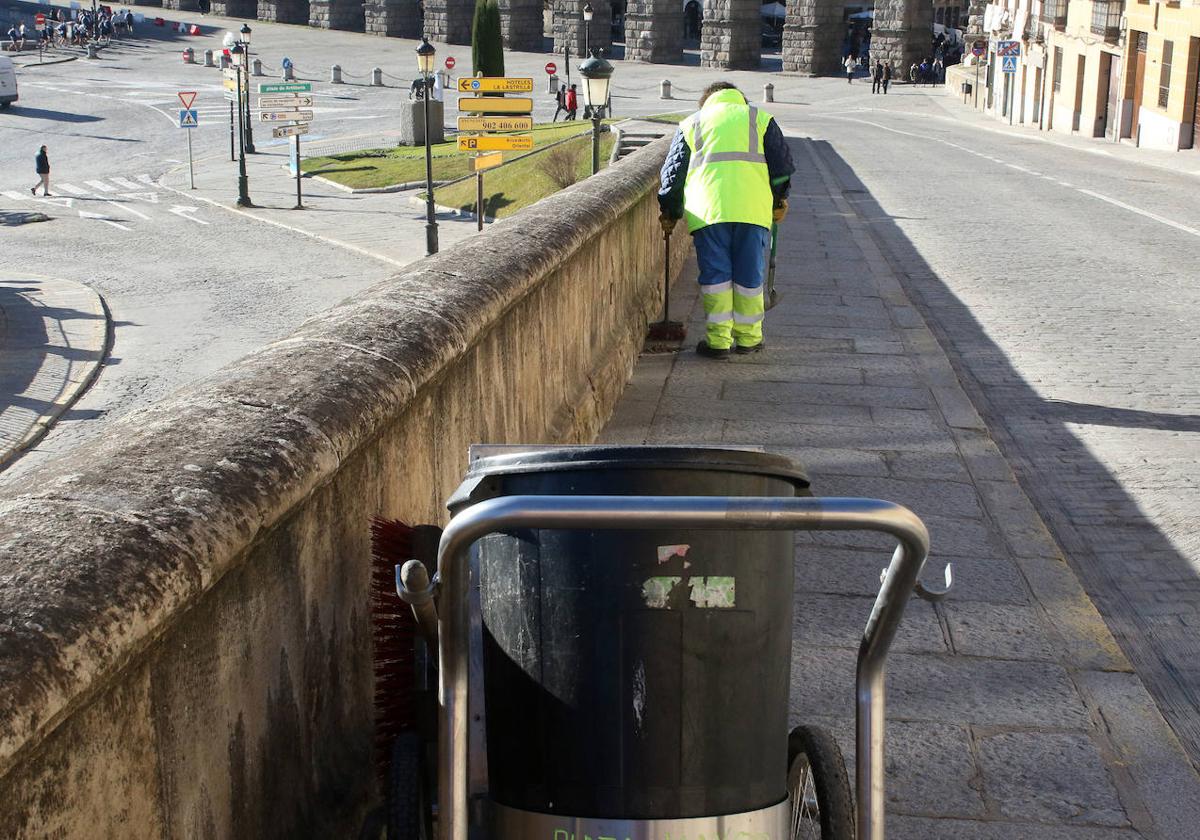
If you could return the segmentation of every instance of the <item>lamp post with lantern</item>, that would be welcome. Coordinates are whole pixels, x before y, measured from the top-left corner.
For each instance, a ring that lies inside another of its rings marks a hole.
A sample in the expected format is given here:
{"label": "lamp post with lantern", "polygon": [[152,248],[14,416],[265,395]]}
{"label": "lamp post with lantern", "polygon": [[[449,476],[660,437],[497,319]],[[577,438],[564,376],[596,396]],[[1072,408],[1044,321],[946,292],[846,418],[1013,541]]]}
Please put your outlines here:
{"label": "lamp post with lantern", "polygon": [[416,48],[418,68],[424,83],[423,99],[424,119],[424,136],[426,171],[426,200],[427,208],[426,241],[427,255],[437,254],[438,250],[438,232],[435,213],[435,204],[433,188],[431,139],[429,122],[430,116],[429,101],[432,94],[432,81],[436,51],[427,38],[423,36],[422,43]]}
{"label": "lamp post with lantern", "polygon": [[243,73],[246,69],[244,65],[245,51],[240,43],[234,43],[230,49],[230,57],[235,69],[239,120],[239,159],[238,198],[236,204],[242,207],[252,207],[253,205],[248,194],[248,180],[245,157],[246,152],[244,115],[243,106]]}
{"label": "lamp post with lantern", "polygon": [[597,50],[590,58],[580,64],[578,69],[584,80],[583,87],[585,103],[590,111],[593,126],[592,147],[592,171],[595,175],[600,169],[600,140],[601,124],[608,99],[610,83],[614,68],[609,62],[602,57],[601,51]]}
{"label": "lamp post with lantern", "polygon": [[247,89],[245,97],[245,140],[246,152],[250,154],[256,153],[253,138],[248,81],[250,76],[251,58],[250,48],[251,34],[251,28],[245,23],[239,31],[238,41],[243,49],[243,62],[247,83]]}
{"label": "lamp post with lantern", "polygon": [[585,24],[585,34],[584,55],[591,55],[590,36],[590,24],[594,15],[594,10],[590,3],[585,3],[582,12],[583,19]]}

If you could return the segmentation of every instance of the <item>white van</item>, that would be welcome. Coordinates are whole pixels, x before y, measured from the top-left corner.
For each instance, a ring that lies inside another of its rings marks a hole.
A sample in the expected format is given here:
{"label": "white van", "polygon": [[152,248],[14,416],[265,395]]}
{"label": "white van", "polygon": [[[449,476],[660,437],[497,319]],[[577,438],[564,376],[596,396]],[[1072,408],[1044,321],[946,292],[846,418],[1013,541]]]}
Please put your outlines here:
{"label": "white van", "polygon": [[18,101],[18,94],[16,76],[12,60],[5,56],[0,56],[0,109],[7,109],[12,102]]}

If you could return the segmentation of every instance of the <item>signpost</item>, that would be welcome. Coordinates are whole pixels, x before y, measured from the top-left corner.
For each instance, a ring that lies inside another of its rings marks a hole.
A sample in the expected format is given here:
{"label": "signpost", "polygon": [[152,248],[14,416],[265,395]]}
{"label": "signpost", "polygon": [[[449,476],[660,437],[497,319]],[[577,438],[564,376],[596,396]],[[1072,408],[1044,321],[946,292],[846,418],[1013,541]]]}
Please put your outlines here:
{"label": "signpost", "polygon": [[557,70],[557,65],[553,62],[547,62],[544,68],[547,75],[554,75]]}
{"label": "signpost", "polygon": [[35,28],[39,33],[38,43],[39,47],[39,63],[42,63],[43,57],[43,50],[45,41],[41,34],[45,29],[45,16],[42,12],[35,15]]}
{"label": "signpost", "polygon": [[486,135],[478,136],[459,137],[457,148],[461,151],[529,151],[533,149],[533,140],[531,135]]}
{"label": "signpost", "polygon": [[[310,126],[307,124],[297,124],[293,125],[283,126],[273,128],[272,133],[273,137],[278,138],[293,137],[297,138],[300,136],[310,133]],[[299,191],[299,177],[297,174],[298,186]]]}
{"label": "signpost", "polygon": [[[1002,59],[1002,72],[1011,76],[1017,72],[1018,59],[1021,54],[1021,46],[1019,41],[1013,40],[1003,40],[997,42],[997,53]],[[1015,111],[1012,94],[1014,86],[1014,79],[1006,79],[1005,90],[1005,104],[1009,111],[1010,125],[1013,124]]]}
{"label": "signpost", "polygon": [[305,82],[293,82],[291,83],[276,83],[272,84],[262,83],[258,84],[258,94],[307,93],[311,93],[313,84]]}
{"label": "signpost", "polygon": [[1018,57],[1013,55],[1004,55],[1002,58],[1002,72],[1009,74],[1016,74],[1018,67]]}
{"label": "signpost", "polygon": [[1019,56],[1021,53],[1021,46],[1020,41],[1014,40],[1002,40],[997,42],[997,54],[1001,56]]}
{"label": "signpost", "polygon": [[[192,107],[198,94],[194,91],[181,91],[177,94],[183,108],[179,112],[179,127],[185,129],[193,129],[198,127],[198,112]],[[189,175],[189,188],[195,190],[194,177],[194,170],[191,131],[186,131],[188,153]]]}
{"label": "signpost", "polygon": [[452,56],[448,56],[444,62],[446,70],[453,70],[456,65],[456,59]]}
{"label": "signpost", "polygon": [[[532,116],[533,100],[529,97],[511,97],[504,94],[533,92],[533,77],[467,77],[457,79],[457,91],[469,95],[458,97],[459,111],[475,115],[458,117],[458,131],[500,132],[531,131],[533,126]],[[503,161],[502,151],[529,151],[533,149],[532,134],[505,134],[459,135],[456,146],[460,151],[488,152],[492,154],[476,154],[472,163],[476,176],[476,209],[477,229],[482,231],[484,215],[483,174],[485,170],[500,165]],[[552,61],[544,65],[548,74],[553,74],[557,68]],[[479,96],[479,94],[501,94],[498,96]]]}
{"label": "signpost", "polygon": [[302,198],[302,179],[300,145],[300,137],[309,133],[314,114],[313,110],[300,110],[310,108],[314,105],[311,83],[286,83],[258,84],[259,100],[259,121],[263,123],[288,123],[272,129],[272,136],[277,139],[293,137],[292,153],[297,199],[294,209],[303,209]]}
{"label": "signpost", "polygon": [[514,116],[510,117],[496,116],[474,116],[472,117],[458,117],[457,122],[457,127],[460,132],[465,131],[531,131],[533,126],[532,116]]}
{"label": "signpost", "polygon": [[468,77],[457,79],[458,92],[469,93],[531,93],[533,89],[533,81],[531,77],[523,78],[509,77],[473,78]]}
{"label": "signpost", "polygon": [[259,118],[261,122],[284,122],[288,121],[311,122],[313,118],[313,111],[287,110],[289,111],[260,111]]}
{"label": "signpost", "polygon": [[287,108],[309,108],[314,106],[314,96],[305,94],[296,94],[292,95],[259,96],[259,107],[264,109]]}
{"label": "signpost", "polygon": [[508,114],[531,114],[533,107],[533,100],[529,98],[502,98],[488,97],[474,98],[460,97],[458,101],[460,111]]}

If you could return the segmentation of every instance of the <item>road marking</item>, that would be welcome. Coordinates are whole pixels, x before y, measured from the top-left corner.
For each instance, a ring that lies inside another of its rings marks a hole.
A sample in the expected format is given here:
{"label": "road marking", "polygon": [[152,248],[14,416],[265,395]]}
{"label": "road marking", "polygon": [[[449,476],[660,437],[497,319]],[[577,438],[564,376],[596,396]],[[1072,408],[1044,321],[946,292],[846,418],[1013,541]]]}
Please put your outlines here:
{"label": "road marking", "polygon": [[56,189],[78,196],[84,196],[91,195],[89,191],[77,187],[71,184],[61,182],[56,184],[55,185]]}
{"label": "road marking", "polygon": [[119,203],[115,201],[106,200],[107,203],[124,212],[127,212],[139,217],[144,220],[150,220],[150,217],[133,208],[132,205]]}
{"label": "road marking", "polygon": [[81,218],[96,220],[128,232],[132,232],[130,228],[126,226],[98,214],[82,210],[78,211]]}
{"label": "road marking", "polygon": [[1078,189],[1077,191],[1083,194],[1108,203],[1194,236],[1200,237],[1200,230],[1180,223],[1156,214],[1136,207],[1087,189]]}
{"label": "road marking", "polygon": [[71,208],[75,199],[64,197],[57,197],[53,196],[48,197],[42,196],[35,199],[36,201],[66,208]]}
{"label": "road marking", "polygon": [[96,180],[90,180],[85,182],[88,186],[97,191],[110,193],[116,191],[116,188],[102,181]]}
{"label": "road marking", "polygon": [[200,209],[194,206],[175,206],[170,209],[170,212],[188,220],[203,225],[208,225],[209,222],[199,219],[188,214],[196,212]]}
{"label": "road marking", "polygon": [[139,181],[147,185],[154,186],[158,186],[154,180],[152,179],[150,175],[143,173],[136,176]]}
{"label": "road marking", "polygon": [[156,193],[150,192],[133,192],[120,194],[120,198],[145,201],[149,203],[158,203],[158,197]]}
{"label": "road marking", "polygon": [[2,194],[12,200],[20,202],[30,200],[30,198],[15,191],[3,191]]}
{"label": "road marking", "polygon": [[110,177],[109,180],[120,187],[127,190],[134,191],[142,190],[142,185],[133,182],[125,178],[117,176],[118,177]]}

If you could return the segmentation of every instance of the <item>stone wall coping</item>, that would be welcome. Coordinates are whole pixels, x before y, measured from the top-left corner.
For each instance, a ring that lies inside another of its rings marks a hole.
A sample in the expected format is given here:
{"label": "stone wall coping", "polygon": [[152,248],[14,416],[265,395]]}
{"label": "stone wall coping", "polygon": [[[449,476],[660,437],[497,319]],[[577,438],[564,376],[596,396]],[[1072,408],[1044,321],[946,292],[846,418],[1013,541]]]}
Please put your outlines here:
{"label": "stone wall coping", "polygon": [[591,247],[591,238],[638,203],[654,185],[669,142],[665,137],[650,149],[542,201],[441,254],[426,259],[305,322],[292,335],[268,345],[198,383],[114,422],[104,437],[24,476],[0,502],[0,776],[167,630],[177,618],[244,558],[252,544],[338,472],[339,466],[395,419],[426,389],[436,386],[442,371],[464,357],[510,307],[516,306],[570,256]]}

